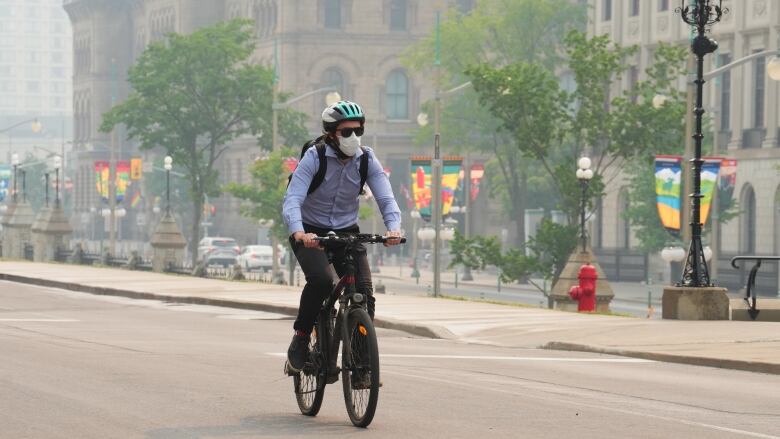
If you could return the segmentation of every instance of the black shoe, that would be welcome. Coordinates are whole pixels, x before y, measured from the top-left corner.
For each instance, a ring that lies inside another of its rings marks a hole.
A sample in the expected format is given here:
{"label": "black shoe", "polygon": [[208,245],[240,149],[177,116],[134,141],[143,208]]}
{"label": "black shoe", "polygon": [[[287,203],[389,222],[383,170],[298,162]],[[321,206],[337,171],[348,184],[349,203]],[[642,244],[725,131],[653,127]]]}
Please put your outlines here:
{"label": "black shoe", "polygon": [[303,368],[309,356],[309,335],[301,336],[303,335],[294,335],[288,349],[287,358],[287,370],[297,373]]}
{"label": "black shoe", "polygon": [[[351,380],[351,387],[356,390],[367,390],[371,388],[371,376],[370,372],[357,371],[352,373]],[[383,383],[381,381],[378,383],[378,387],[382,387]]]}

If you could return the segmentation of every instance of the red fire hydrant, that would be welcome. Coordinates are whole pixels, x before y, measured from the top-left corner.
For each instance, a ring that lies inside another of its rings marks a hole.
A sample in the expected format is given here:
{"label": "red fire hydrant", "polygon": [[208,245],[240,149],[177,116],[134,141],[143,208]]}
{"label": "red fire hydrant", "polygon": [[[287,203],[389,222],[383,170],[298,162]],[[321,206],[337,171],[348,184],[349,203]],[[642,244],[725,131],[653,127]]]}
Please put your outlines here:
{"label": "red fire hydrant", "polygon": [[580,269],[578,274],[579,284],[571,287],[569,294],[572,299],[578,301],[578,312],[594,312],[596,303],[596,283],[598,275],[594,266],[589,264],[584,264]]}

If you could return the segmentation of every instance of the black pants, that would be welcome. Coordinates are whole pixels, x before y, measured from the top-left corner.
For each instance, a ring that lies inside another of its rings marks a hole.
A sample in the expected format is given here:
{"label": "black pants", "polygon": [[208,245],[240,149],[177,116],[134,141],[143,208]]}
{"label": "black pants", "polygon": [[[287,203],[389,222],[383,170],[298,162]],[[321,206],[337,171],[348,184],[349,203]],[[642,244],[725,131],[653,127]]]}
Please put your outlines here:
{"label": "black pants", "polygon": [[[333,265],[329,264],[325,251],[315,248],[307,248],[296,242],[290,237],[290,244],[297,259],[305,275],[306,283],[302,291],[297,318],[294,323],[294,329],[307,332],[311,332],[321,306],[345,271],[345,253],[336,251],[334,258]],[[370,269],[365,246],[361,244],[354,252],[357,273],[356,286],[358,292],[366,296],[369,315],[373,318],[375,307]],[[324,236],[330,231],[303,224],[306,233],[314,233],[320,236]],[[359,233],[358,226],[336,231],[338,233]]]}

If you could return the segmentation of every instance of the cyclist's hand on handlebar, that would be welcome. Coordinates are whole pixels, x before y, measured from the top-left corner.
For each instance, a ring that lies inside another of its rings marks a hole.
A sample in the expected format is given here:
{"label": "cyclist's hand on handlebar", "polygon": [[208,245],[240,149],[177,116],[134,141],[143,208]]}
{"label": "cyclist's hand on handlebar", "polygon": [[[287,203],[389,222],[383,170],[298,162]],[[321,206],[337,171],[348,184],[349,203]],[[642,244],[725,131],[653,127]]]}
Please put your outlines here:
{"label": "cyclist's hand on handlebar", "polygon": [[385,235],[386,238],[394,238],[392,239],[388,239],[384,244],[385,248],[386,247],[397,245],[401,243],[401,239],[402,235],[400,231],[387,231]]}
{"label": "cyclist's hand on handlebar", "polygon": [[314,239],[318,235],[311,233],[299,232],[294,232],[293,238],[295,241],[300,242],[307,248],[319,248],[319,242]]}

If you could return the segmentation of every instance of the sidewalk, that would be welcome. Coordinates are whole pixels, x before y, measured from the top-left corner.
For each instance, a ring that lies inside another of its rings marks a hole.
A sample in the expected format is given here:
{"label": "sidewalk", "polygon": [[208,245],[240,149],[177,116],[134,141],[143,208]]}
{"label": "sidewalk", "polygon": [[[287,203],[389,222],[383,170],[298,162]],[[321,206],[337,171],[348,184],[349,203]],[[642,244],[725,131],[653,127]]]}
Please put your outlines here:
{"label": "sidewalk", "polygon": [[[721,321],[692,322],[686,321],[664,321],[558,312],[550,310],[411,296],[378,295],[376,326],[404,331],[421,336],[521,348],[545,348],[590,351],[690,364],[780,374],[780,326],[776,323]],[[0,279],[92,293],[260,310],[291,314],[297,311],[300,288],[245,282],[234,282],[106,268],[58,264],[0,261]]]}

